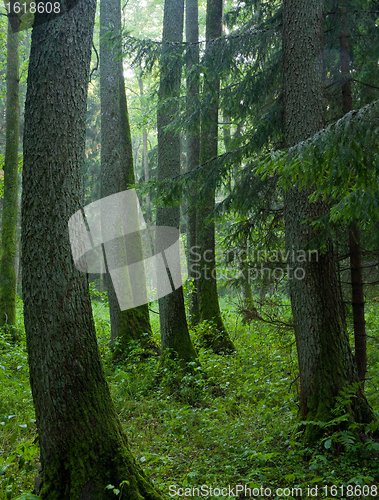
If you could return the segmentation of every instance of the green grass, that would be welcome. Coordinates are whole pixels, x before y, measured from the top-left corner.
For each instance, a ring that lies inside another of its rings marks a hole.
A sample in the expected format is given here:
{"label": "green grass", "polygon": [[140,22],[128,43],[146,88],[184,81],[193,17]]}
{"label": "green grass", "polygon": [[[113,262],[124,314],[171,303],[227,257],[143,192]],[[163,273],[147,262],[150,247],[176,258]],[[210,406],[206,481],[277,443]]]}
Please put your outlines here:
{"label": "green grass", "polygon": [[[299,390],[296,354],[293,335],[290,330],[259,322],[243,326],[232,302],[223,301],[224,320],[238,349],[237,353],[229,356],[218,356],[204,350],[198,350],[202,370],[196,370],[182,380],[169,370],[161,376],[161,384],[157,383],[158,357],[142,358],[140,347],[136,344],[125,362],[113,365],[108,347],[110,327],[106,303],[97,301],[93,305],[100,350],[111,391],[123,427],[128,434],[130,445],[137,460],[167,498],[179,488],[210,487],[228,487],[235,488],[237,484],[259,489],[259,498],[299,498],[295,488],[302,488],[302,498],[307,498],[307,487],[318,488],[318,498],[346,498],[347,485],[354,494],[348,498],[359,498],[359,487],[375,485],[379,477],[378,444],[369,440],[363,444],[355,439],[353,433],[326,435],[316,447],[308,448],[295,439]],[[0,500],[15,498],[23,492],[30,491],[38,468],[38,455],[32,398],[30,390],[23,327],[20,323],[21,345],[13,346],[3,333],[0,337],[0,379]],[[379,409],[378,391],[379,377],[377,302],[373,300],[367,307],[369,370],[366,391],[375,410]],[[287,322],[288,308],[272,310],[272,304],[270,312],[283,321]],[[153,332],[159,342],[159,315],[151,313]],[[322,487],[335,485],[339,488],[326,496]],[[271,496],[261,495],[261,487],[271,489]],[[276,488],[290,488],[281,495],[276,494]],[[363,498],[377,498],[372,489]],[[238,498],[233,491],[222,498]],[[150,309],[157,311],[157,304],[151,304]],[[198,332],[192,333],[195,344]]]}

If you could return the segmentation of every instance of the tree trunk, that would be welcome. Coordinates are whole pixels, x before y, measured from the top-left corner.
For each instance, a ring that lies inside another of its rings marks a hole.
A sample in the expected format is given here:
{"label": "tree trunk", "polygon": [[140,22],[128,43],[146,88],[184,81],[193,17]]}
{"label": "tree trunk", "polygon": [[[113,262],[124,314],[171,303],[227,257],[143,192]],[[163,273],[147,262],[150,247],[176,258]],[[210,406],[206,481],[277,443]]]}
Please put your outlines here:
{"label": "tree trunk", "polygon": [[361,250],[359,229],[356,220],[350,224],[349,235],[350,268],[352,287],[352,303],[354,327],[355,351],[355,358],[357,365],[358,374],[362,390],[364,389],[364,384],[366,375],[367,367],[366,334],[365,325],[364,298],[363,283],[361,255]]}
{"label": "tree trunk", "polygon": [[[18,49],[19,43],[19,32],[13,33],[10,23],[8,21],[7,48],[7,77],[6,112],[6,142],[4,168],[4,197],[2,221],[0,257],[0,326],[15,327],[16,323],[16,275],[14,267],[16,248],[16,237],[18,190],[18,156],[19,134],[19,61]],[[12,327],[12,340],[16,341],[16,333]]]}
{"label": "tree trunk", "polygon": [[[366,336],[365,326],[364,295],[361,256],[361,250],[359,230],[357,222],[353,221],[350,226],[349,231],[349,240],[350,268],[352,288],[352,306],[354,327],[355,349],[355,358],[357,365],[359,379],[363,391],[367,367]],[[346,28],[346,1],[343,0],[341,4],[341,20],[342,28],[340,36],[340,43],[341,65],[342,76],[345,80],[342,87],[342,99],[343,113],[345,114],[353,110],[350,74],[349,34]]]}
{"label": "tree trunk", "polygon": [[[233,352],[235,348],[222,321],[218,298],[216,274],[215,249],[215,226],[212,214],[215,206],[215,189],[200,204],[197,211],[197,243],[200,248],[199,252],[201,256],[200,263],[201,274],[198,285],[200,317],[201,322],[205,320],[211,322],[214,326],[212,330],[206,329],[203,334],[202,339],[205,346],[217,352]],[[211,75],[211,70],[205,76],[203,93],[208,92],[212,93],[212,101],[209,107],[203,110],[201,118],[201,149],[200,153],[201,165],[217,157],[218,147],[218,96],[220,85],[219,78]],[[206,54],[214,40],[222,35],[222,25],[223,7],[222,0],[207,0],[206,27]],[[206,220],[210,220],[208,224],[204,224]]]}
{"label": "tree trunk", "polygon": [[33,28],[29,65],[25,117],[24,158],[22,205],[22,256],[24,313],[31,386],[34,401],[41,456],[41,469],[35,485],[35,493],[45,500],[110,500],[115,498],[113,491],[105,489],[109,483],[123,490],[123,497],[138,500],[161,500],[160,496],[146,478],[131,453],[111,398],[102,367],[97,344],[86,275],[74,267],[69,238],[68,223],[70,217],[82,207],[84,194],[83,172],[85,161],[85,121],[92,37],[96,4],[95,0],[86,0],[58,19]]}
{"label": "tree trunk", "polygon": [[[186,42],[192,44],[188,51],[186,66],[187,75],[187,106],[193,106],[198,99],[200,80],[199,71],[195,68],[199,63],[199,48],[198,41],[199,37],[198,20],[198,4],[197,0],[186,0]],[[194,198],[197,192],[197,185],[195,184],[192,191],[192,195],[189,201],[190,205],[188,209],[187,224],[187,253],[188,277],[191,282],[191,287],[189,299],[189,313],[191,325],[199,324],[200,316],[198,294],[198,283],[196,269],[196,261],[194,257],[196,251],[197,241],[197,228],[196,224],[197,212],[196,203],[191,206],[191,202]],[[187,134],[187,171],[190,172],[200,165],[200,114]]]}
{"label": "tree trunk", "polygon": [[[143,152],[142,159],[143,167],[145,182],[149,182],[149,176],[148,153],[148,138],[147,140],[148,135],[147,131],[145,127],[142,133],[143,137]],[[140,92],[140,96],[142,111],[144,114],[144,109],[145,103],[143,81],[139,76],[138,81]],[[149,222],[152,218],[150,202],[150,197],[147,193],[145,198],[146,206],[146,217]]]}
{"label": "tree trunk", "polygon": [[[163,34],[162,38],[163,44],[161,59],[161,68],[159,94],[159,106],[157,118],[158,138],[158,181],[180,175],[180,135],[174,131],[165,129],[171,122],[172,116],[176,116],[178,112],[178,106],[176,102],[167,104],[166,98],[179,97],[182,65],[177,60],[173,62],[170,57],[172,46],[169,42],[182,42],[183,30],[184,0],[165,0],[164,9]],[[159,299],[159,308],[161,328],[161,336],[162,350],[171,349],[182,362],[187,363],[196,360],[196,354],[189,335],[185,312],[183,288],[179,287],[171,294]],[[173,207],[157,209],[157,226],[171,226],[179,229],[180,215],[179,205]],[[162,242],[157,241],[158,251]]]}
{"label": "tree trunk", "polygon": [[[291,301],[298,354],[301,388],[300,411],[303,419],[314,421],[327,421],[333,418],[332,409],[341,390],[358,381],[355,365],[341,315],[342,307],[330,240],[326,244],[326,250],[322,253],[309,255],[308,250],[314,246],[313,240],[318,236],[307,221],[325,214],[328,208],[321,202],[309,204],[308,193],[292,188],[285,193],[285,222],[286,244],[290,257],[290,264],[295,269],[290,280]],[[322,52],[323,28],[322,1],[306,0],[285,0],[283,14],[284,131],[287,146],[291,146],[312,136],[323,127],[323,97],[321,84],[316,77],[316,57]],[[350,408],[351,416],[360,422],[369,422],[373,417],[372,411],[363,395],[359,391],[355,403],[355,412]],[[309,441],[316,439],[320,432],[319,428],[308,425],[304,437]],[[299,258],[302,249],[308,252],[307,259]]]}
{"label": "tree trunk", "polygon": [[[121,9],[120,0],[101,0],[100,7],[100,33],[101,39],[109,30],[112,35],[113,46],[109,48],[107,43],[102,42],[100,46],[100,82],[101,104],[101,196],[106,197],[127,190],[129,185],[134,184],[135,180],[133,164],[131,139],[125,91],[121,53]],[[121,311],[112,281],[107,273],[107,285],[111,324],[111,344],[114,348],[113,353],[114,359],[118,359],[128,347],[132,340],[143,340],[146,346],[151,335],[151,330],[148,306],[147,304],[131,309]]]}

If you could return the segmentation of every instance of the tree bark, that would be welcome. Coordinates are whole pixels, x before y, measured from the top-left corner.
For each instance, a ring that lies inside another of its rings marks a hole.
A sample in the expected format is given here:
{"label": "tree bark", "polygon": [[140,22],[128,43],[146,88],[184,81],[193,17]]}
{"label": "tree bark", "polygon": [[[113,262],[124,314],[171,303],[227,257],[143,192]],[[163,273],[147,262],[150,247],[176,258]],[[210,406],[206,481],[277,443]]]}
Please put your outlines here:
{"label": "tree bark", "polygon": [[[163,42],[161,61],[159,96],[159,106],[157,118],[158,138],[158,181],[180,175],[180,135],[174,131],[166,129],[173,117],[177,115],[179,108],[175,98],[179,97],[182,65],[179,61],[171,59],[173,42],[182,42],[183,30],[184,0],[165,0],[162,42]],[[185,312],[183,288],[181,287],[159,300],[159,311],[160,315],[162,351],[169,349],[174,351],[176,355],[184,364],[195,360],[197,356],[189,335]],[[179,229],[180,215],[180,209],[178,205],[173,207],[163,208],[157,208],[157,226],[171,226]],[[168,98],[172,99],[170,104],[164,101]],[[162,243],[158,241],[158,249]]]}
{"label": "tree bark", "polygon": [[[228,334],[222,320],[218,297],[217,287],[215,253],[215,227],[213,215],[215,204],[215,192],[213,188],[211,192],[197,209],[197,243],[200,248],[199,252],[201,256],[200,263],[201,274],[198,285],[200,318],[201,322],[207,320],[213,324],[214,328],[203,330],[202,341],[206,347],[210,348],[215,352],[232,352],[236,350]],[[217,157],[218,149],[218,96],[220,85],[220,79],[212,75],[209,69],[205,76],[203,93],[208,92],[212,93],[212,101],[209,107],[203,110],[201,117],[201,146],[200,155],[201,165]],[[223,0],[207,0],[206,25],[206,54],[215,39],[222,35]],[[205,223],[208,219],[210,223]]]}
{"label": "tree bark", "polygon": [[366,376],[367,366],[366,334],[365,325],[364,298],[363,283],[360,238],[359,230],[356,220],[350,224],[349,235],[350,269],[352,286],[352,303],[354,327],[355,351],[355,358],[357,365],[358,374],[362,390],[364,390],[364,384]]}
{"label": "tree bark", "polygon": [[[149,182],[149,175],[148,152],[148,133],[145,127],[142,132],[143,148],[143,152],[142,159],[145,182]],[[139,76],[138,81],[140,92],[140,96],[142,112],[144,112],[145,101],[144,92],[143,80]],[[147,193],[145,197],[146,207],[146,216],[148,221],[151,221],[152,217],[151,210],[150,197]]]}
{"label": "tree bark", "polygon": [[[111,31],[113,44],[109,48],[107,43],[102,42],[100,46],[100,82],[101,104],[101,194],[103,198],[125,190],[135,182],[130,132],[121,55],[121,9],[120,0],[100,0],[100,38]],[[114,360],[120,358],[133,340],[142,340],[146,346],[151,336],[151,330],[148,306],[147,304],[131,309],[121,311],[110,275],[106,275],[111,324],[111,344],[114,348],[113,353]]]}
{"label": "tree bark", "polygon": [[[327,213],[327,207],[322,203],[309,203],[308,194],[293,187],[285,193],[285,220],[286,246],[294,269],[299,268],[304,270],[296,274],[302,279],[290,278],[290,293],[298,354],[301,388],[300,411],[303,419],[314,421],[327,421],[333,418],[332,411],[341,390],[358,381],[355,365],[341,314],[342,308],[334,262],[331,241],[326,242],[326,251],[307,257],[305,262],[298,260],[299,251],[315,248],[314,239],[318,236],[307,221]],[[323,48],[323,2],[311,0],[285,0],[283,14],[283,65],[284,87],[284,133],[287,146],[292,146],[306,139],[323,128],[323,96],[321,84],[316,77],[316,61]],[[350,408],[351,417],[360,422],[367,422],[373,419],[372,411],[363,395],[358,391],[354,409]],[[318,427],[308,425],[304,437],[309,441],[316,439],[321,431]]]}
{"label": "tree bark", "polygon": [[14,328],[16,324],[16,286],[17,278],[14,265],[16,250],[16,238],[18,191],[18,156],[19,134],[19,56],[18,52],[19,42],[19,32],[13,33],[10,23],[8,21],[7,46],[7,74],[6,79],[7,83],[6,104],[6,140],[4,170],[4,198],[2,218],[0,260],[0,326],[12,327],[12,340],[16,341],[16,333]]}
{"label": "tree bark", "polygon": [[[197,0],[186,0],[186,42],[192,44],[188,51],[186,64],[187,78],[186,84],[187,90],[187,106],[192,107],[198,98],[200,81],[199,71],[195,68],[199,63],[199,53],[198,4]],[[191,287],[189,299],[189,311],[190,321],[192,325],[198,324],[200,319],[198,292],[198,283],[196,269],[196,261],[194,257],[196,251],[197,241],[197,209],[196,204],[190,205],[197,193],[197,182],[192,189],[192,195],[189,204],[187,220],[187,253],[188,277],[191,282]],[[187,171],[190,172],[200,165],[200,113],[194,124],[187,133]]]}
{"label": "tree bark", "polygon": [[[366,337],[364,303],[364,295],[361,256],[360,236],[357,221],[354,221],[350,224],[349,235],[350,271],[352,287],[352,304],[354,331],[355,347],[355,358],[357,365],[359,379],[363,391],[366,374],[367,364]],[[346,114],[353,110],[350,70],[349,34],[346,25],[346,16],[347,12],[345,0],[341,1],[341,22],[342,28],[340,37],[341,70],[344,81],[342,88],[342,101],[343,113]]]}
{"label": "tree bark", "polygon": [[35,493],[45,500],[112,500],[115,493],[104,488],[110,483],[123,490],[123,496],[135,500],[162,500],[133,458],[113,404],[103,371],[97,344],[86,275],[75,268],[71,251],[68,227],[69,218],[83,206],[84,184],[86,104],[93,28],[96,4],[95,0],[86,0],[58,19],[35,27],[32,33],[25,114],[24,159],[22,205],[22,260],[25,325],[31,385],[39,437],[41,469],[35,485]]}

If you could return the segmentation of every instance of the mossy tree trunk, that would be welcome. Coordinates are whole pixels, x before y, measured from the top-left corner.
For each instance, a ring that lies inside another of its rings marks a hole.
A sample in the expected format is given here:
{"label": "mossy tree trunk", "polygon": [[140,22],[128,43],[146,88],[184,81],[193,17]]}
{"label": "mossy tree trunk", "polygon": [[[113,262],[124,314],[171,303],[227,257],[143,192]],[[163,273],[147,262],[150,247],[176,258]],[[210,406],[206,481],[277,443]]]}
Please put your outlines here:
{"label": "mossy tree trunk", "polygon": [[[100,0],[100,83],[101,105],[101,194],[103,198],[125,190],[135,182],[130,131],[121,56],[121,9],[120,0]],[[143,340],[144,345],[148,345],[151,333],[148,305],[142,305],[132,309],[121,311],[110,275],[107,273],[107,285],[111,324],[111,343],[113,347],[113,357],[118,360],[126,350],[132,340]],[[108,44],[102,40],[105,34],[111,34],[112,42]]]}
{"label": "mossy tree trunk", "polygon": [[[309,203],[308,194],[293,187],[285,193],[285,221],[286,245],[291,257],[293,249],[295,257],[290,264],[294,268],[302,268],[296,273],[301,279],[293,278],[290,282],[291,305],[294,319],[299,365],[301,388],[300,412],[303,419],[324,422],[333,418],[332,409],[341,390],[358,381],[357,373],[342,315],[341,297],[336,275],[331,242],[326,242],[326,250],[305,262],[296,260],[298,250],[310,249],[317,235],[307,221],[326,213],[327,207],[322,203]],[[324,107],[321,83],[316,76],[316,61],[323,48],[323,2],[311,0],[285,0],[283,14],[283,65],[284,87],[284,130],[287,147],[306,139],[323,128]],[[373,413],[362,393],[358,390],[354,407],[348,408],[351,418],[359,422],[369,422],[373,417]],[[308,424],[304,437],[309,441],[316,439],[321,430]]]}
{"label": "mossy tree trunk", "polygon": [[[187,79],[186,83],[187,91],[187,105],[192,109],[198,100],[200,80],[199,70],[197,68],[199,61],[199,51],[198,4],[198,0],[186,0],[186,42],[192,44],[188,51],[186,65]],[[192,195],[189,201],[187,220],[187,251],[188,277],[191,282],[191,287],[189,301],[189,314],[191,325],[199,324],[200,316],[198,295],[197,264],[195,257],[197,250],[197,226],[196,222],[197,214],[197,208],[195,203],[191,205],[196,195],[197,189],[196,184],[192,190]],[[198,112],[187,134],[187,171],[190,172],[200,165],[200,113]]]}
{"label": "mossy tree trunk", "polygon": [[25,114],[24,159],[22,205],[22,257],[24,313],[30,376],[39,439],[41,470],[35,485],[35,493],[45,500],[110,500],[115,498],[113,491],[105,489],[109,483],[117,487],[124,481],[123,496],[130,499],[161,500],[160,496],[135,462],[115,410],[105,378],[98,350],[89,294],[87,275],[74,268],[69,238],[68,223],[70,217],[83,206],[84,186],[86,103],[93,28],[96,4],[95,0],[83,1],[59,19],[38,26],[33,29],[29,65]]}
{"label": "mossy tree trunk", "polygon": [[[180,135],[172,130],[166,130],[173,116],[177,116],[179,108],[175,98],[179,98],[180,90],[182,65],[180,61],[170,58],[174,46],[171,42],[182,42],[183,32],[184,0],[165,0],[164,7],[163,33],[162,38],[163,42],[161,60],[159,95],[159,105],[157,118],[158,140],[158,180],[162,180],[180,175]],[[179,287],[172,293],[158,300],[160,317],[162,352],[170,348],[182,362],[186,363],[194,361],[197,356],[191,340],[189,334],[184,305],[183,288]],[[180,215],[179,205],[165,208],[157,207],[157,226],[171,226],[179,229]],[[157,241],[158,247],[163,243]]]}
{"label": "mossy tree trunk", "polygon": [[[16,236],[18,193],[18,157],[19,135],[19,56],[18,52],[19,42],[19,32],[13,33],[10,23],[8,21],[7,46],[7,73],[6,80],[7,84],[6,97],[6,140],[4,170],[4,198],[2,218],[0,260],[0,326],[14,327],[16,323],[16,285],[17,279],[14,264],[16,249]],[[11,337],[16,340],[15,332],[13,328]]]}
{"label": "mossy tree trunk", "polygon": [[[236,349],[227,332],[222,319],[219,304],[216,274],[215,245],[215,223],[212,215],[215,205],[215,189],[211,187],[211,191],[197,208],[197,243],[200,248],[200,275],[198,284],[200,321],[208,320],[215,327],[211,329],[205,329],[202,340],[205,346],[210,348],[215,352],[232,352]],[[201,164],[205,164],[217,156],[218,152],[218,96],[220,85],[220,79],[213,74],[217,69],[217,62],[207,57],[207,51],[214,41],[222,35],[223,0],[207,0],[206,23],[206,40],[205,65],[208,66],[205,72],[203,93],[211,93],[211,102],[209,106],[203,107],[201,118],[201,145],[200,156]]]}
{"label": "mossy tree trunk", "polygon": [[[352,305],[355,343],[355,358],[357,365],[358,374],[362,390],[364,389],[364,384],[366,375],[367,365],[366,334],[365,326],[364,297],[361,255],[360,233],[357,221],[353,221],[350,225],[349,230],[350,271],[352,287]],[[343,113],[346,114],[353,110],[352,92],[350,74],[350,64],[349,33],[346,26],[347,18],[347,11],[346,0],[341,1],[341,22],[340,45],[341,70],[344,81],[342,87],[342,105]]]}

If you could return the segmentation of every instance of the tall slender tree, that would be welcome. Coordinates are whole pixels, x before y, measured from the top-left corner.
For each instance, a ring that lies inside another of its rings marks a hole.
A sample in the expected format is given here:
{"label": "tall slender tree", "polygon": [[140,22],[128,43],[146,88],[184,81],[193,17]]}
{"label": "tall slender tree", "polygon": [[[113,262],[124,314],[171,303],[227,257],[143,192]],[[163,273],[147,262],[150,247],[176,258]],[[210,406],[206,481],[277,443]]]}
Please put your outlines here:
{"label": "tall slender tree", "polygon": [[[367,365],[366,336],[365,321],[363,280],[362,271],[362,262],[360,238],[360,233],[357,221],[355,220],[350,223],[349,235],[350,272],[352,287],[352,306],[354,330],[355,348],[355,357],[359,378],[363,391]],[[353,110],[350,68],[349,32],[346,25],[347,23],[347,11],[346,0],[342,0],[340,7],[341,28],[340,39],[340,47],[341,71],[343,80],[342,91],[342,105],[343,113],[345,114]]]}
{"label": "tall slender tree", "polygon": [[[186,42],[191,44],[187,54],[186,68],[187,76],[187,106],[192,109],[194,105],[198,100],[200,81],[200,77],[198,68],[199,60],[199,49],[198,4],[198,0],[186,0]],[[196,225],[197,211],[196,204],[191,204],[188,209],[187,224],[187,250],[188,276],[191,281],[192,288],[190,292],[189,310],[190,320],[193,325],[198,324],[200,319],[198,288],[198,283],[196,269],[196,260],[194,257],[197,245],[197,223]],[[190,129],[187,133],[187,171],[190,172],[200,164],[200,113],[195,110],[195,117]],[[195,185],[192,190],[192,201],[197,190]]]}
{"label": "tall slender tree", "polygon": [[[17,277],[15,272],[14,263],[16,251],[16,236],[18,193],[18,158],[19,136],[19,56],[18,52],[19,42],[19,32],[13,33],[10,23],[8,21],[7,46],[7,66],[6,121],[6,143],[4,165],[4,196],[1,235],[0,258],[0,326],[15,327],[16,321],[16,287]],[[13,341],[17,338],[13,327],[12,332]]]}
{"label": "tall slender tree", "polygon": [[[176,43],[183,41],[183,34],[184,0],[165,0],[163,28],[159,94],[159,106],[157,118],[158,138],[158,180],[162,180],[180,175],[180,136],[176,131],[167,129],[173,116],[178,115],[178,104],[177,100],[180,92],[182,65],[179,59],[171,57]],[[184,363],[194,361],[197,356],[191,340],[189,334],[184,305],[183,288],[179,287],[172,293],[158,300],[161,328],[161,337],[162,351],[169,349],[176,353],[177,357]],[[179,206],[162,208],[158,206],[157,213],[157,226],[171,226],[179,229],[180,215],[180,210]],[[163,242],[157,241],[158,251]]]}
{"label": "tall slender tree", "polygon": [[85,0],[58,19],[33,28],[25,112],[24,156],[22,205],[22,258],[24,313],[30,377],[39,439],[41,470],[35,485],[35,491],[42,500],[111,500],[115,494],[105,486],[111,484],[123,491],[123,497],[134,499],[157,500],[161,498],[133,458],[113,404],[101,364],[90,303],[87,275],[75,269],[70,246],[68,222],[72,215],[83,207],[83,177],[85,142],[85,117],[93,28],[96,4],[95,0]]}
{"label": "tall slender tree", "polygon": [[[300,373],[301,391],[300,411],[303,418],[312,421],[326,421],[333,418],[332,409],[341,390],[358,381],[357,374],[341,312],[341,297],[337,281],[331,242],[325,242],[326,250],[306,261],[296,262],[299,251],[311,248],[317,235],[309,223],[309,219],[317,218],[326,213],[327,209],[323,202],[309,203],[308,193],[294,187],[285,193],[285,221],[286,243],[293,267],[302,267],[301,279],[293,278],[290,282],[291,303],[294,321]],[[283,6],[283,67],[284,89],[284,131],[287,147],[299,143],[323,128],[324,109],[321,82],[316,78],[317,64],[323,48],[323,0],[285,0]],[[373,414],[362,392],[357,390],[355,403],[348,409],[352,419],[361,422],[368,422],[373,418]],[[307,425],[305,436],[310,441],[316,438],[320,431],[316,426]]]}
{"label": "tall slender tree", "polygon": [[[236,349],[226,330],[221,316],[217,288],[215,252],[215,223],[212,215],[215,207],[215,189],[213,188],[197,209],[197,243],[200,248],[199,252],[201,256],[199,262],[201,270],[198,285],[200,321],[208,320],[214,325],[213,329],[204,330],[202,339],[204,344],[216,352],[231,352]],[[211,97],[210,105],[203,108],[201,119],[201,139],[200,160],[203,165],[217,157],[218,149],[218,109],[220,82],[219,77],[214,75],[216,67],[216,62],[207,57],[207,53],[216,39],[222,36],[223,0],[207,0],[206,23],[205,75],[203,93],[209,93]]]}
{"label": "tall slender tree", "polygon": [[[143,149],[142,156],[142,163],[145,183],[149,181],[149,172],[148,149],[148,131],[145,125],[142,132],[142,145]],[[140,99],[142,111],[144,112],[145,106],[145,99],[144,86],[142,76],[138,76],[138,82],[140,93]],[[150,195],[146,194],[145,200],[146,204],[146,215],[148,220],[151,221],[151,204]]]}
{"label": "tall slender tree", "polygon": [[[100,83],[101,105],[101,194],[103,198],[125,190],[135,182],[131,139],[121,55],[121,9],[120,0],[100,0]],[[132,309],[121,311],[110,275],[107,275],[107,285],[111,324],[111,342],[114,346],[113,357],[119,358],[132,340],[142,339],[145,345],[151,335],[151,327],[150,323],[148,305],[142,305]],[[104,39],[107,34],[112,43],[105,43]]]}

